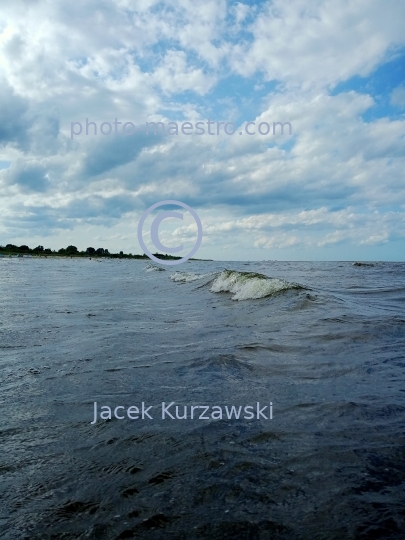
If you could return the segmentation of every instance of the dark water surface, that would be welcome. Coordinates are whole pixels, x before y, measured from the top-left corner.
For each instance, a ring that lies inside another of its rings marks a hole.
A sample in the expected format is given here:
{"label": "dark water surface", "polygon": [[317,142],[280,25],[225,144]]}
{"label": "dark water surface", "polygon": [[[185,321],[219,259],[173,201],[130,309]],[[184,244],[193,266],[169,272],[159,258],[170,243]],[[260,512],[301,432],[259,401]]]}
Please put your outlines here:
{"label": "dark water surface", "polygon": [[[7,539],[122,539],[126,538],[175,539],[403,539],[405,534],[405,263],[378,263],[368,266],[355,266],[351,263],[233,263],[191,262],[159,272],[142,261],[51,259],[4,259],[0,261],[0,452],[0,537]],[[206,420],[161,418],[161,401],[178,405],[241,406],[273,403],[273,419]],[[153,420],[99,420],[93,426],[93,402],[109,407],[151,404]]]}

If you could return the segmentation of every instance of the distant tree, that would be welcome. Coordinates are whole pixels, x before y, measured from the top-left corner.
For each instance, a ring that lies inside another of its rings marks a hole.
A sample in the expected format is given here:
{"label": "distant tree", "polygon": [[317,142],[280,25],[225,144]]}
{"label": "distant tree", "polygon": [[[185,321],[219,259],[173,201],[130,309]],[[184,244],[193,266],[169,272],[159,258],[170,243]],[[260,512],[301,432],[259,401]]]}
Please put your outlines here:
{"label": "distant tree", "polygon": [[78,252],[78,248],[75,246],[71,245],[67,247],[66,250],[67,253],[76,253]]}
{"label": "distant tree", "polygon": [[103,255],[104,253],[104,249],[102,248],[98,248],[95,253],[98,255]]}
{"label": "distant tree", "polygon": [[120,251],[119,255],[120,253],[120,256],[122,256],[124,255],[123,251]]}
{"label": "distant tree", "polygon": [[104,249],[104,254],[109,254],[109,250],[108,249]]}
{"label": "distant tree", "polygon": [[25,245],[21,245],[19,248],[20,251],[30,251],[30,248],[29,247]]}
{"label": "distant tree", "polygon": [[33,251],[36,252],[42,252],[44,251],[44,247],[41,245],[37,246],[36,249],[35,247]]}
{"label": "distant tree", "polygon": [[58,253],[62,254],[66,253],[66,249],[62,248],[58,250]]}
{"label": "distant tree", "polygon": [[86,253],[91,255],[95,253],[95,249],[92,247],[88,247],[86,251]]}
{"label": "distant tree", "polygon": [[51,254],[52,252],[52,250],[48,248],[44,250],[44,253]]}
{"label": "distant tree", "polygon": [[7,244],[6,247],[7,250],[13,250],[18,249],[16,245],[11,244]]}

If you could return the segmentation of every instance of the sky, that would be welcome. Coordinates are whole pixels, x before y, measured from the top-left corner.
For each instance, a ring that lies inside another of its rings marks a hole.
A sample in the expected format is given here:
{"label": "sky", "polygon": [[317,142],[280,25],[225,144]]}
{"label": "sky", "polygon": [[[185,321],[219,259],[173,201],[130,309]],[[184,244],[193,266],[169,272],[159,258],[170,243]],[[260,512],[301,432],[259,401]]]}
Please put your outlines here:
{"label": "sky", "polygon": [[[138,220],[148,207],[163,200],[178,200],[192,207],[201,219],[204,239],[195,257],[228,260],[405,260],[405,2],[401,0],[286,0],[239,2],[220,0],[86,0],[14,0],[0,7],[0,246],[9,243],[58,249],[73,244],[80,249],[104,247],[113,252],[142,253],[137,236]],[[209,120],[235,126],[235,135],[213,134],[146,134],[145,122],[205,123]],[[190,215],[183,220],[167,219],[160,225],[161,239],[167,246],[193,245],[197,229]],[[115,121],[132,123],[138,128],[133,135],[100,133],[101,124]],[[258,134],[258,124],[288,123],[282,133]],[[85,132],[86,118],[97,125],[97,135]],[[74,121],[84,126],[81,135],[71,135]],[[256,134],[246,135],[246,122],[254,122]]]}

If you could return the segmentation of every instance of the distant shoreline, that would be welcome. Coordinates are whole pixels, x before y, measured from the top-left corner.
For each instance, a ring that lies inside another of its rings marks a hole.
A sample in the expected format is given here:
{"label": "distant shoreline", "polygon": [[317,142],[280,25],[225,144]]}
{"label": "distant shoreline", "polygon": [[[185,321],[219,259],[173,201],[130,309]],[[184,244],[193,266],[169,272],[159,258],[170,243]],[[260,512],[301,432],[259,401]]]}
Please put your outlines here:
{"label": "distant shoreline", "polygon": [[[80,251],[74,246],[68,246],[68,248],[62,248],[59,250],[44,249],[42,245],[32,249],[27,246],[16,246],[9,244],[5,246],[0,246],[0,258],[45,258],[52,257],[75,258],[91,258],[114,259],[129,259],[152,260],[145,254],[140,255],[131,253],[127,254],[122,251],[118,253],[110,253],[107,249],[101,248],[96,249],[88,247],[86,251]],[[178,256],[173,256],[165,254],[155,253],[154,256],[163,260],[178,260],[182,258]],[[209,261],[212,259],[189,259],[192,260],[202,260]]]}
{"label": "distant shoreline", "polygon": [[[126,254],[122,255],[118,254],[98,255],[99,254],[94,255],[60,254],[58,253],[44,254],[10,253],[0,252],[0,258],[32,258],[36,259],[41,258],[41,259],[48,258],[89,259],[128,259],[153,261],[146,255],[136,255]],[[158,258],[164,260],[177,260],[182,258],[180,257],[176,257],[160,254],[153,254]],[[200,259],[190,258],[191,261],[207,261],[212,263],[213,259]]]}
{"label": "distant shoreline", "polygon": [[[9,258],[76,258],[80,259],[85,258],[90,258],[113,259],[117,258],[122,259],[131,259],[152,260],[146,255],[140,255],[113,253],[104,254],[74,253],[65,253],[53,252],[49,253],[6,251],[0,250],[0,257]],[[162,254],[154,254],[157,258],[165,260],[168,259],[179,259],[182,257],[175,257]]]}

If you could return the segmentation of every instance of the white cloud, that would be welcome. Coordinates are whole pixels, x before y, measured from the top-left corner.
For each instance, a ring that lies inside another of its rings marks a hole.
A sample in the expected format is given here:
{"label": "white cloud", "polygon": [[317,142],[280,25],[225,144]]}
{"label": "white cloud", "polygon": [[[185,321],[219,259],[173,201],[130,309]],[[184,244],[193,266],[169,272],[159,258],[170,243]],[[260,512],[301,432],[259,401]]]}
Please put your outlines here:
{"label": "white cloud", "polygon": [[154,72],[151,77],[154,82],[167,94],[174,94],[188,90],[192,90],[199,94],[205,94],[212,88],[215,83],[215,78],[205,74],[201,68],[195,68],[187,65],[186,53],[183,51],[168,50],[160,66]]}
{"label": "white cloud", "polygon": [[367,76],[388,53],[393,45],[404,45],[405,39],[401,22],[405,17],[405,5],[401,0],[375,1],[354,0],[348,3],[343,0],[298,0],[292,4],[281,0],[275,0],[265,4],[261,13],[250,27],[254,37],[253,43],[248,42],[234,48],[232,54],[234,69],[247,76],[251,76],[258,70],[263,71],[269,80],[280,80],[289,85],[295,85],[302,89],[319,88],[332,85],[356,75]]}
{"label": "white cloud", "polygon": [[393,105],[398,107],[402,109],[405,109],[405,86],[402,86],[398,87],[392,92],[391,97],[391,102]]}
{"label": "white cloud", "polygon": [[[405,120],[385,118],[366,123],[362,116],[377,105],[373,96],[352,91],[329,96],[329,88],[355,75],[366,75],[405,42],[402,25],[405,14],[404,1],[354,0],[298,0],[292,4],[278,0],[250,5],[241,2],[231,5],[222,0],[174,0],[167,1],[91,0],[85,3],[17,0],[3,7],[0,23],[0,56],[4,79],[0,92],[4,106],[0,114],[0,160],[13,162],[11,167],[0,171],[0,218],[7,233],[33,235],[35,230],[50,232],[92,224],[101,238],[125,237],[124,228],[147,205],[167,197],[186,200],[203,214],[207,245],[259,250],[322,248],[346,243],[371,247],[399,237],[404,224],[405,190]],[[115,139],[103,136],[70,138],[70,121],[92,121],[156,121],[177,114],[195,122],[215,106],[225,115],[236,109],[234,84],[215,94],[216,84],[229,75],[246,75],[246,86],[263,93],[266,80],[277,80],[279,86],[260,101],[256,122],[291,122],[293,136],[223,136]],[[391,94],[392,105],[405,107],[403,86]],[[193,230],[180,227],[175,234],[187,238]],[[21,207],[26,209],[31,220],[21,219]],[[220,219],[209,218],[212,213],[220,214]]]}

